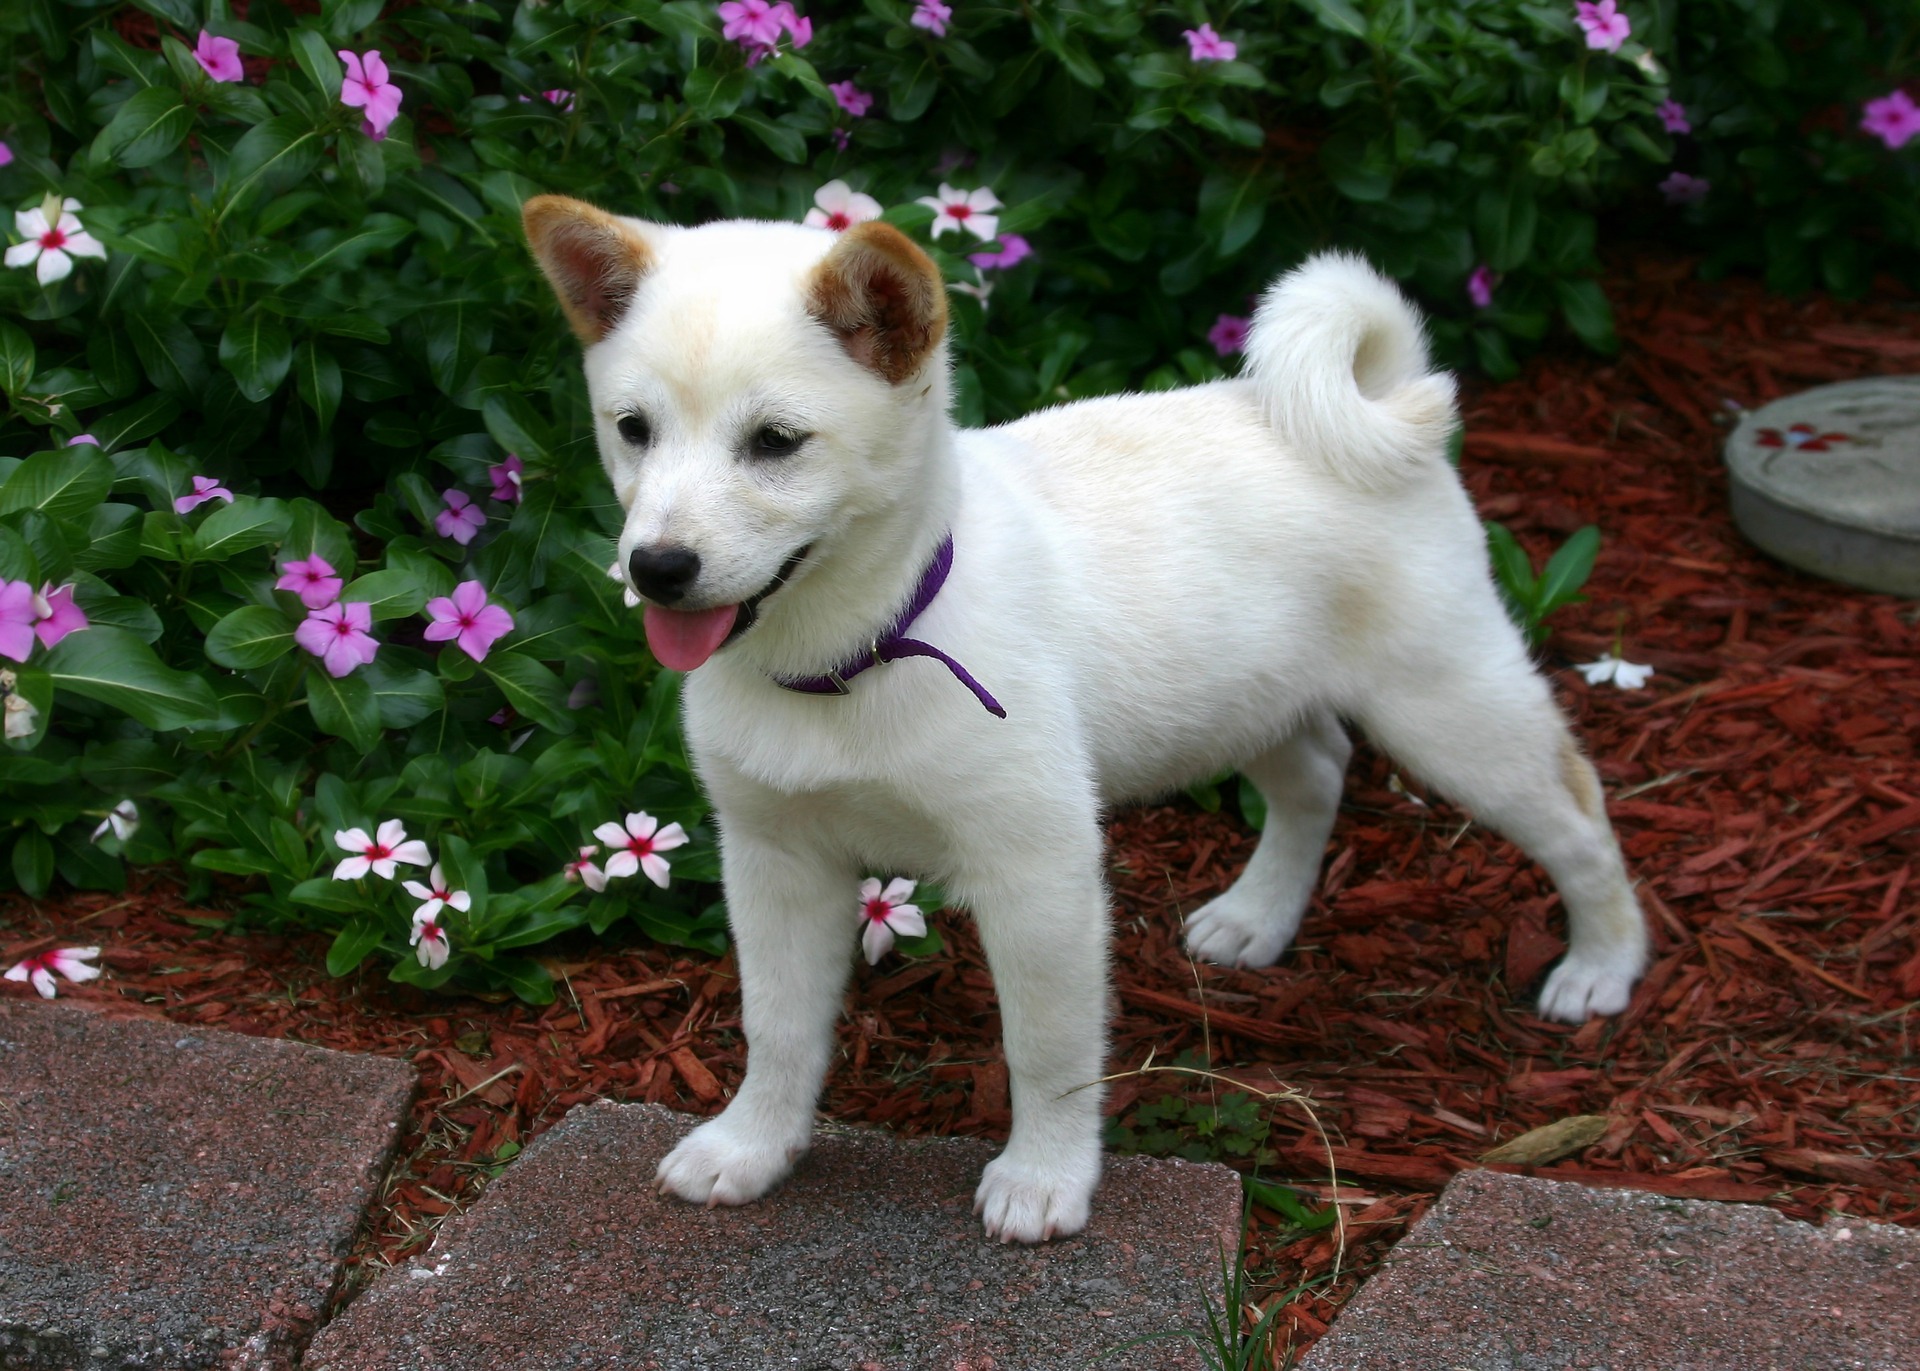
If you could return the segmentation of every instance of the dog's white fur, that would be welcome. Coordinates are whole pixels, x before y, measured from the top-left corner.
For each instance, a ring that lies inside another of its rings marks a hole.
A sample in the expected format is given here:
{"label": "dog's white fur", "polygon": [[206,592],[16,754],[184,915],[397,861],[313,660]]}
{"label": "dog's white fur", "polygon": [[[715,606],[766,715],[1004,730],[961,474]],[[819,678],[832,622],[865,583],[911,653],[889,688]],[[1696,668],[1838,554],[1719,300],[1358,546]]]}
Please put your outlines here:
{"label": "dog's white fur", "polygon": [[[1645,959],[1645,929],[1589,767],[1494,591],[1479,521],[1443,453],[1454,418],[1451,378],[1429,373],[1421,324],[1392,285],[1354,257],[1319,256],[1270,289],[1253,324],[1246,377],[1180,391],[1085,400],[983,432],[952,427],[944,340],[899,382],[875,373],[808,309],[808,286],[836,239],[820,229],[736,221],[686,231],[600,216],[638,241],[639,283],[626,283],[584,358],[603,457],[627,516],[619,554],[672,543],[696,549],[703,567],[689,604],[732,604],[763,588],[799,546],[814,549],[748,632],[686,678],[689,748],[715,807],[751,1057],[738,1097],[659,1164],[661,1188],[705,1204],[745,1204],[777,1185],[808,1145],[859,926],[855,888],[864,871],[932,876],[976,919],[999,993],[1015,1117],[1008,1146],[986,1169],[975,1200],[989,1234],[1029,1243],[1082,1229],[1099,1173],[1109,922],[1101,820],[1109,809],[1238,766],[1269,801],[1269,819],[1247,871],[1186,921],[1188,947],[1216,963],[1266,966],[1287,948],[1314,888],[1351,748],[1339,720],[1351,719],[1407,766],[1515,841],[1553,876],[1570,916],[1570,952],[1544,986],[1541,1012],[1570,1022],[1623,1009]],[[950,579],[913,631],[959,660],[1007,709],[997,720],[937,661],[905,659],[866,672],[843,698],[790,693],[771,677],[824,674],[890,624],[949,529],[957,546]],[[743,434],[768,421],[811,436],[794,457],[743,457]],[[614,426],[635,409],[650,417],[653,442],[635,451]]]}

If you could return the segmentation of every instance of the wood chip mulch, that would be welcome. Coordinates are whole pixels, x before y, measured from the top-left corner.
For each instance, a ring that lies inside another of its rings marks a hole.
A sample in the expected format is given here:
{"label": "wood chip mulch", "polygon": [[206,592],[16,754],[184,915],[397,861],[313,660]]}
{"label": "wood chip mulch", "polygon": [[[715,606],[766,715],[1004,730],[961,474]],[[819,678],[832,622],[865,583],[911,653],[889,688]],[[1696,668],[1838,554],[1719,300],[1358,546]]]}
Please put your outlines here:
{"label": "wood chip mulch", "polygon": [[[1571,1029],[1529,1012],[1540,974],[1561,951],[1555,894],[1514,849],[1362,747],[1316,900],[1294,951],[1270,971],[1197,968],[1181,953],[1178,920],[1230,883],[1253,846],[1241,822],[1182,802],[1121,813],[1110,827],[1119,948],[1112,1070],[1200,1061],[1249,1092],[1303,1091],[1312,1104],[1271,1103],[1266,1175],[1338,1204],[1344,1229],[1305,1234],[1257,1205],[1250,1233],[1258,1305],[1285,1305],[1279,1362],[1309,1342],[1450,1176],[1503,1140],[1573,1114],[1605,1117],[1599,1141],[1535,1174],[1685,1197],[1767,1203],[1797,1218],[1920,1223],[1920,917],[1920,776],[1916,604],[1824,583],[1767,561],[1730,525],[1719,445],[1734,408],[1835,379],[1920,370],[1920,307],[1891,287],[1864,303],[1772,298],[1750,282],[1699,283],[1689,263],[1653,250],[1626,261],[1611,282],[1625,348],[1613,361],[1565,351],[1537,358],[1515,382],[1469,389],[1466,479],[1484,514],[1507,522],[1538,560],[1573,528],[1596,522],[1606,538],[1585,604],[1559,613],[1543,662],[1599,769],[1657,941],[1653,967],[1625,1015]],[[551,962],[564,984],[552,1008],[423,997],[372,972],[337,982],[324,973],[325,938],[240,932],[229,911],[188,907],[166,873],[141,872],[127,896],[0,897],[0,959],[75,941],[103,944],[104,981],[61,993],[135,1013],[411,1059],[424,1084],[382,1203],[353,1256],[361,1277],[425,1247],[441,1218],[469,1204],[507,1156],[574,1105],[603,1095],[713,1113],[740,1081],[744,1052],[731,962],[647,945],[565,944]],[[965,920],[947,916],[945,954],[858,972],[824,1111],[902,1131],[1004,1136],[1010,1115],[991,982]],[[1232,1083],[1157,1072],[1116,1080],[1109,1111],[1123,1120],[1167,1093],[1207,1101]],[[1613,647],[1658,673],[1641,692],[1586,686],[1571,667]]]}

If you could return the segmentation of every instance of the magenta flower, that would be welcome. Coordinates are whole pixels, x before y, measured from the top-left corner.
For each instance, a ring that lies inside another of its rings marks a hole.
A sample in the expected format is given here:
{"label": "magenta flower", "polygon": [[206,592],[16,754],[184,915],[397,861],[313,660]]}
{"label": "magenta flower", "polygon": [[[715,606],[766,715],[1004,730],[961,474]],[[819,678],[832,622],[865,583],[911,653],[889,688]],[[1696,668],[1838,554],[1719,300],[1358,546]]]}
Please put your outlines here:
{"label": "magenta flower", "polygon": [[1711,184],[1708,179],[1694,176],[1680,171],[1675,171],[1658,184],[1668,204],[1681,205],[1699,202],[1709,194]]}
{"label": "magenta flower", "polygon": [[90,626],[87,616],[74,602],[75,585],[71,584],[55,588],[49,581],[33,602],[35,617],[34,631],[43,645],[50,649],[71,633],[84,630]]}
{"label": "magenta flower", "polygon": [[839,107],[854,118],[864,117],[873,105],[875,97],[871,94],[860,91],[852,80],[831,83],[828,88],[834,96]]}
{"label": "magenta flower", "polygon": [[772,48],[778,41],[783,27],[780,6],[765,0],[726,0],[718,6],[718,14],[723,22],[723,37],[739,43],[744,47]]}
{"label": "magenta flower", "polygon": [[492,487],[489,498],[498,502],[518,503],[523,499],[522,482],[524,464],[516,454],[509,453],[505,462],[489,466],[488,477]]}
{"label": "magenta flower", "polygon": [[1658,106],[1657,113],[1667,131],[1676,134],[1691,134],[1692,128],[1685,107],[1677,101],[1669,99]]}
{"label": "magenta flower", "polygon": [[336,602],[311,611],[294,632],[296,644],[321,659],[327,672],[335,678],[346,677],[357,667],[373,661],[379,645],[369,632],[372,620],[370,605],[360,602]]}
{"label": "magenta flower", "polygon": [[1485,309],[1491,306],[1495,281],[1494,274],[1486,264],[1480,264],[1470,275],[1466,284],[1466,290],[1474,306],[1479,309]]}
{"label": "magenta flower", "polygon": [[937,38],[946,36],[948,24],[952,16],[952,8],[940,0],[919,0],[909,20],[910,25],[932,32]]}
{"label": "magenta flower", "polygon": [[236,82],[244,79],[244,71],[239,56],[239,46],[236,40],[215,36],[203,29],[199,33],[193,56],[209,77],[218,82]]}
{"label": "magenta flower", "polygon": [[217,478],[196,475],[192,477],[193,488],[191,493],[175,498],[174,507],[177,514],[186,514],[203,503],[217,499],[232,503],[235,497],[232,492],[219,483]]}
{"label": "magenta flower", "polygon": [[594,836],[607,844],[611,854],[604,867],[607,878],[623,878],[642,871],[656,886],[667,888],[670,878],[670,864],[658,853],[676,848],[689,841],[681,825],[673,822],[661,828],[657,819],[644,811],[627,814],[624,824],[609,822],[594,829]]}
{"label": "magenta flower", "polygon": [[1032,248],[1023,236],[1015,234],[1002,234],[999,239],[1000,247],[996,252],[991,250],[969,255],[969,261],[981,270],[1010,268],[1032,255]]}
{"label": "magenta flower", "polygon": [[575,106],[575,93],[570,90],[556,88],[541,92],[543,98],[563,112],[572,112]]}
{"label": "magenta flower", "polygon": [[1890,150],[1897,150],[1920,131],[1920,109],[1904,90],[1897,88],[1887,96],[1867,102],[1860,128],[1880,138]]}
{"label": "magenta flower", "polygon": [[448,489],[442,493],[446,507],[434,516],[435,529],[441,536],[451,538],[462,546],[468,545],[486,521],[486,515],[470,497],[458,489]]}
{"label": "magenta flower", "polygon": [[101,975],[100,968],[86,964],[99,957],[101,949],[96,946],[63,948],[23,959],[5,973],[5,979],[22,982],[29,981],[43,998],[55,998],[57,991],[53,973],[57,971],[69,980],[78,983],[94,979]]}
{"label": "magenta flower", "polygon": [[10,164],[14,159],[14,155],[10,146],[3,141],[0,141],[0,166],[4,166]]}
{"label": "magenta flower", "polygon": [[904,878],[893,878],[883,891],[879,879],[870,878],[862,882],[859,890],[860,912],[863,923],[862,945],[870,964],[876,964],[893,946],[896,934],[913,937],[924,936],[927,930],[924,915],[917,906],[909,903],[918,883]]}
{"label": "magenta flower", "polygon": [[25,662],[32,651],[36,638],[34,627],[37,618],[34,591],[30,582],[23,581],[0,581],[0,655],[17,662]]}
{"label": "magenta flower", "polygon": [[98,439],[90,433],[83,433],[67,440],[66,446],[86,445],[101,446]]}
{"label": "magenta flower", "polygon": [[782,0],[775,8],[780,12],[779,18],[782,26],[788,33],[795,49],[803,48],[810,43],[813,32],[811,18],[797,15],[792,6],[787,0]]}
{"label": "magenta flower", "polygon": [[850,144],[850,134],[848,130],[836,126],[830,132],[830,136],[836,149],[843,151],[847,149]]}
{"label": "magenta flower", "polygon": [[362,56],[342,49],[337,54],[346,66],[346,75],[341,94],[341,103],[349,107],[363,109],[365,116],[363,128],[369,137],[379,141],[397,117],[404,94],[389,79],[389,71],[378,50],[370,50]]}
{"label": "magenta flower", "polygon": [[433,621],[422,636],[429,641],[453,641],[475,661],[483,661],[493,643],[513,629],[515,623],[507,610],[489,603],[485,589],[478,580],[468,580],[458,586],[451,597],[437,597],[428,601],[426,609]]}
{"label": "magenta flower", "polygon": [[1616,9],[1616,0],[1600,0],[1596,3],[1580,0],[1576,4],[1576,24],[1585,32],[1588,49],[1617,53],[1624,42],[1631,34],[1630,20]]}
{"label": "magenta flower", "polygon": [[1191,60],[1196,62],[1233,60],[1237,55],[1237,44],[1218,36],[1209,23],[1204,23],[1196,30],[1186,30],[1183,35],[1189,43]]}
{"label": "magenta flower", "polygon": [[305,560],[288,561],[281,566],[282,573],[274,588],[293,592],[310,611],[320,609],[336,601],[343,587],[343,580],[325,559],[316,554]]}
{"label": "magenta flower", "polygon": [[398,862],[423,867],[431,864],[431,855],[426,843],[420,840],[408,840],[402,820],[390,819],[380,824],[373,838],[360,828],[336,831],[332,837],[337,848],[351,854],[336,865],[332,875],[335,880],[359,879],[371,873],[389,881],[395,878]]}
{"label": "magenta flower", "polygon": [[1214,346],[1218,355],[1223,357],[1243,352],[1251,321],[1247,318],[1221,314],[1207,334],[1208,341]]}

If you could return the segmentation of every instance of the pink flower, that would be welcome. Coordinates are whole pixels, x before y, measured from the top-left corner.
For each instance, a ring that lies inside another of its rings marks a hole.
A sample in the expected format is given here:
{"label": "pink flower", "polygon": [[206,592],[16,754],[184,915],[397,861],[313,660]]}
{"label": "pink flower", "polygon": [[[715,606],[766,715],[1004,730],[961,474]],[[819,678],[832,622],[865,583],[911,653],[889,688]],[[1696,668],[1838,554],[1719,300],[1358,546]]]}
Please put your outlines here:
{"label": "pink flower", "polygon": [[803,48],[810,43],[813,31],[811,19],[797,15],[788,0],[782,0],[774,7],[779,13],[780,23],[790,36],[795,50]]}
{"label": "pink flower", "polygon": [[1196,62],[1233,60],[1237,54],[1237,45],[1231,41],[1223,39],[1214,31],[1209,23],[1203,23],[1198,30],[1185,30],[1184,35],[1190,46],[1190,58]]}
{"label": "pink flower", "polygon": [[383,139],[398,114],[404,94],[389,79],[389,71],[378,50],[370,50],[363,56],[343,50],[336,53],[346,66],[346,75],[340,99],[345,106],[362,109],[365,114],[364,129],[370,138]]}
{"label": "pink flower", "polygon": [[54,998],[57,992],[53,973],[57,971],[69,980],[78,983],[100,977],[100,968],[86,964],[99,957],[101,949],[97,946],[63,948],[23,959],[5,973],[5,979],[20,982],[29,981],[43,998]]}
{"label": "pink flower", "polygon": [[478,580],[468,580],[458,586],[451,597],[437,597],[427,602],[426,608],[433,621],[422,636],[429,641],[453,641],[475,661],[484,661],[492,644],[513,629],[515,623],[507,610],[490,604],[483,586]]}
{"label": "pink flower", "polygon": [[846,150],[850,143],[850,132],[843,128],[835,127],[830,132],[830,136],[837,150]]}
{"label": "pink flower", "polygon": [[204,503],[216,499],[232,503],[235,497],[232,492],[219,483],[217,478],[196,475],[192,477],[192,492],[174,499],[175,512],[184,515]]}
{"label": "pink flower", "polygon": [[1032,248],[1023,236],[1015,234],[1002,234],[999,239],[1000,245],[998,250],[971,254],[968,260],[981,270],[1010,268],[1032,255]]}
{"label": "pink flower", "polygon": [[434,516],[435,529],[441,536],[451,538],[462,546],[468,545],[486,521],[486,515],[465,493],[457,489],[448,489],[442,493],[446,507]]}
{"label": "pink flower", "polygon": [[994,212],[1003,206],[991,189],[983,187],[970,191],[963,191],[942,183],[936,196],[921,197],[915,202],[935,209],[936,215],[930,231],[936,238],[948,232],[967,231],[983,242],[995,239],[997,232],[998,216]]}
{"label": "pink flower", "polygon": [[34,631],[44,646],[50,649],[71,633],[83,630],[90,626],[87,616],[74,602],[75,585],[70,584],[56,588],[47,582],[34,600],[35,623]]}
{"label": "pink flower", "polygon": [[341,592],[344,582],[327,561],[316,553],[308,559],[285,562],[282,566],[282,573],[274,588],[293,592],[310,611],[320,609],[334,602]]}
{"label": "pink flower", "polygon": [[239,56],[239,46],[236,40],[215,36],[203,29],[199,34],[193,55],[206,74],[217,82],[235,82],[243,80],[244,72]]}
{"label": "pink flower", "polygon": [[437,918],[442,909],[450,907],[464,913],[471,910],[472,900],[469,892],[451,890],[439,863],[434,863],[431,868],[428,885],[409,880],[402,882],[403,888],[411,895],[424,902],[414,911],[413,918],[416,923]]}
{"label": "pink flower", "polygon": [[879,879],[869,878],[859,888],[860,912],[864,923],[862,945],[870,964],[876,964],[893,946],[896,935],[915,937],[924,936],[927,930],[924,916],[919,908],[908,902],[918,883],[904,878],[893,878],[883,891]]}
{"label": "pink flower", "polygon": [[563,869],[563,877],[567,882],[579,881],[592,891],[597,893],[605,890],[608,878],[606,873],[590,860],[600,851],[598,845],[584,845],[579,848],[578,861],[567,863]]}
{"label": "pink flower", "polygon": [[380,824],[374,837],[369,837],[363,829],[355,828],[334,832],[333,839],[335,846],[351,855],[337,864],[331,877],[336,880],[358,879],[371,873],[391,881],[397,873],[396,862],[425,867],[431,864],[431,855],[425,841],[407,840],[402,820],[392,819]]}
{"label": "pink flower", "polygon": [[14,155],[9,145],[0,140],[0,166],[4,166],[10,164],[14,159]]}
{"label": "pink flower", "polygon": [[1580,0],[1576,4],[1576,23],[1586,34],[1586,44],[1589,49],[1616,53],[1631,33],[1630,20],[1616,10],[1616,0],[1600,0],[1596,3]]}
{"label": "pink flower", "polygon": [[419,963],[430,970],[436,970],[445,965],[449,957],[450,945],[446,933],[435,919],[415,917],[410,941],[416,948],[416,953]]}
{"label": "pink flower", "polygon": [[90,433],[83,433],[67,440],[66,446],[86,445],[101,446],[98,439]]}
{"label": "pink flower", "polygon": [[1214,346],[1218,355],[1224,357],[1244,351],[1250,323],[1248,318],[1221,314],[1207,334],[1208,341]]}
{"label": "pink flower", "polygon": [[918,0],[914,13],[910,16],[909,23],[913,26],[929,31],[937,37],[946,37],[948,23],[952,16],[952,8],[940,0]]}
{"label": "pink flower", "polygon": [[604,868],[607,878],[622,878],[641,871],[660,888],[668,887],[670,864],[657,854],[684,845],[689,839],[679,823],[673,823],[661,828],[656,819],[644,811],[627,814],[624,824],[609,822],[594,829],[594,835],[607,845],[611,854]]}
{"label": "pink flower", "polygon": [[492,485],[490,496],[494,501],[517,503],[523,499],[522,482],[524,464],[516,454],[509,453],[505,462],[489,466],[488,477]]}
{"label": "pink flower", "polygon": [[1479,309],[1486,309],[1491,305],[1495,281],[1494,274],[1486,264],[1480,264],[1470,275],[1466,284],[1466,290],[1474,306]]}
{"label": "pink flower", "polygon": [[563,112],[572,112],[575,106],[575,93],[569,90],[556,88],[541,92],[543,98]]}
{"label": "pink flower", "polygon": [[726,0],[718,6],[718,13],[723,23],[723,37],[747,46],[773,47],[778,41],[782,26],[778,8],[767,0]]}
{"label": "pink flower", "polygon": [[371,607],[364,602],[336,603],[311,610],[304,622],[296,627],[294,635],[297,644],[322,660],[325,669],[335,678],[346,677],[358,666],[373,662],[379,643],[370,635]]}
{"label": "pink flower", "polygon": [[1657,113],[1667,132],[1679,134],[1691,134],[1692,128],[1685,107],[1678,102],[1670,99],[1658,106]]}
{"label": "pink flower", "polygon": [[1678,205],[1694,203],[1704,199],[1710,191],[1711,182],[1707,179],[1693,176],[1683,172],[1675,171],[1658,184],[1669,204]]}
{"label": "pink flower", "polygon": [[828,88],[834,96],[839,107],[854,118],[864,117],[872,106],[875,97],[871,94],[860,91],[852,80],[831,83]]}
{"label": "pink flower", "polygon": [[32,651],[35,640],[34,625],[37,617],[32,583],[24,581],[0,581],[0,655],[24,663]]}
{"label": "pink flower", "polygon": [[1920,109],[1904,90],[1896,89],[1887,96],[1867,102],[1860,128],[1879,137],[1890,150],[1897,150],[1920,131]]}
{"label": "pink flower", "polygon": [[841,232],[858,223],[877,219],[882,211],[878,202],[866,194],[852,191],[845,181],[837,179],[825,184],[816,191],[814,208],[808,211],[802,222],[810,226],[822,227]]}

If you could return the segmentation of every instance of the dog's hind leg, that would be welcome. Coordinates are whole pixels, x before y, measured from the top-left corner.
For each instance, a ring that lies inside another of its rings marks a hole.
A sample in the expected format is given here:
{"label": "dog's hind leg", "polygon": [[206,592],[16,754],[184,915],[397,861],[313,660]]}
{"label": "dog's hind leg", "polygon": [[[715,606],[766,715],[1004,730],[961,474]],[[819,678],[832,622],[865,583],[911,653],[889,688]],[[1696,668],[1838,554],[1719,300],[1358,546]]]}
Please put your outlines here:
{"label": "dog's hind leg", "polygon": [[1252,859],[1230,889],[1192,914],[1185,923],[1186,946],[1195,957],[1220,964],[1256,967],[1272,964],[1291,944],[1317,883],[1324,849],[1335,819],[1352,745],[1336,716],[1318,711],[1306,717],[1286,740],[1242,765],[1241,770],[1267,802],[1267,817]]}

